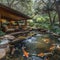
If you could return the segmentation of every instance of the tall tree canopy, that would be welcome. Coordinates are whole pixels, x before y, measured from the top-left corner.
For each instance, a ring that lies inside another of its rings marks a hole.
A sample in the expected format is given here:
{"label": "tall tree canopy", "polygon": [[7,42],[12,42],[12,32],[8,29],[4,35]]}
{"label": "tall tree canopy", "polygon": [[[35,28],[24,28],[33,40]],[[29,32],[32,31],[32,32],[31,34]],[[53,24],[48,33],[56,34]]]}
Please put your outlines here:
{"label": "tall tree canopy", "polygon": [[33,4],[32,0],[0,0],[0,4],[1,3],[8,6],[9,7],[10,7],[17,10],[29,15],[32,15],[32,4]]}

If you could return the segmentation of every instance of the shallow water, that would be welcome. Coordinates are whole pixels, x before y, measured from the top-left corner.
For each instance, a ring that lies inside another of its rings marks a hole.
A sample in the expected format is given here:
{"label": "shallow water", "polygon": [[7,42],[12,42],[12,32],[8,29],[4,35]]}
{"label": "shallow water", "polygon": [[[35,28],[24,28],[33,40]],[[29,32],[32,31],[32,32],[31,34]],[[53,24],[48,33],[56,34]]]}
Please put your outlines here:
{"label": "shallow water", "polygon": [[[15,46],[16,50],[14,54],[11,59],[9,57],[9,60],[16,59],[17,60],[21,59],[19,60],[47,60],[45,58],[41,58],[36,56],[33,56],[33,54],[38,54],[42,52],[44,53],[48,53],[50,51],[48,51],[52,43],[53,44],[58,43],[58,42],[57,38],[56,38],[49,34],[37,34],[33,36],[29,38],[28,38],[25,40],[16,44]],[[25,51],[27,51],[30,55],[31,56],[27,58],[23,56],[22,47],[25,47]],[[11,56],[11,55],[10,54],[10,56]],[[16,56],[17,56],[17,57],[16,58]],[[6,58],[6,60],[7,60],[7,59]],[[51,60],[51,59],[50,58],[50,60]]]}

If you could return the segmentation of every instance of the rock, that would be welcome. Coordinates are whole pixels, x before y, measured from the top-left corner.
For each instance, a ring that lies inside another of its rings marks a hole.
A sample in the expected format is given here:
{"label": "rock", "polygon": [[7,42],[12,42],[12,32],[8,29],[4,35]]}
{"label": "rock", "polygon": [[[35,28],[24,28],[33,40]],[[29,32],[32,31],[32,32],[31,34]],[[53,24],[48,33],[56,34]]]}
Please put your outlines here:
{"label": "rock", "polygon": [[11,39],[13,40],[15,37],[10,35],[5,35],[4,38]]}
{"label": "rock", "polygon": [[6,55],[6,50],[4,49],[0,49],[0,59],[4,58]]}
{"label": "rock", "polygon": [[60,38],[57,39],[60,41]]}

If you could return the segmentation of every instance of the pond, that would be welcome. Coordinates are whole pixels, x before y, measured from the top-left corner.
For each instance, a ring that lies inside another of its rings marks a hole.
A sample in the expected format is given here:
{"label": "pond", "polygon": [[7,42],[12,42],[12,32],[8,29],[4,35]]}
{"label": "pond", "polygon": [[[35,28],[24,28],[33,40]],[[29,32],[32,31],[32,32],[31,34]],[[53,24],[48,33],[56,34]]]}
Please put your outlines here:
{"label": "pond", "polygon": [[[46,34],[36,33],[35,35],[29,38],[27,38],[27,39],[15,44],[15,51],[13,55],[9,55],[9,58],[8,55],[6,60],[9,60],[7,59],[11,60],[15,59],[14,60],[16,59],[17,60],[47,60],[45,59],[50,60],[54,60],[56,55],[57,57],[57,59],[55,60],[60,59],[59,57],[60,55],[58,54],[60,51],[59,47],[57,50],[57,43],[59,46],[60,41],[59,43],[58,39],[50,34]],[[57,53],[57,51],[58,51],[58,52]],[[55,53],[56,53],[56,54],[55,55]]]}

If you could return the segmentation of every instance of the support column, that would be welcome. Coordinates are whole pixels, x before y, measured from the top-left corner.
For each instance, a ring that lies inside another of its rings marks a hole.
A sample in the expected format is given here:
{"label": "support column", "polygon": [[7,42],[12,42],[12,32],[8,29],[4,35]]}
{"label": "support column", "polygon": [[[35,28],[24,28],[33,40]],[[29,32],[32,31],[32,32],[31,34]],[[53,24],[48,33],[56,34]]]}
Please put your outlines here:
{"label": "support column", "polygon": [[27,20],[25,20],[25,28],[27,28]]}
{"label": "support column", "polygon": [[22,29],[26,29],[27,27],[27,20],[24,20],[24,25],[22,25]]}
{"label": "support column", "polygon": [[1,28],[1,23],[2,25],[1,18],[1,13],[0,16],[0,30]]}

